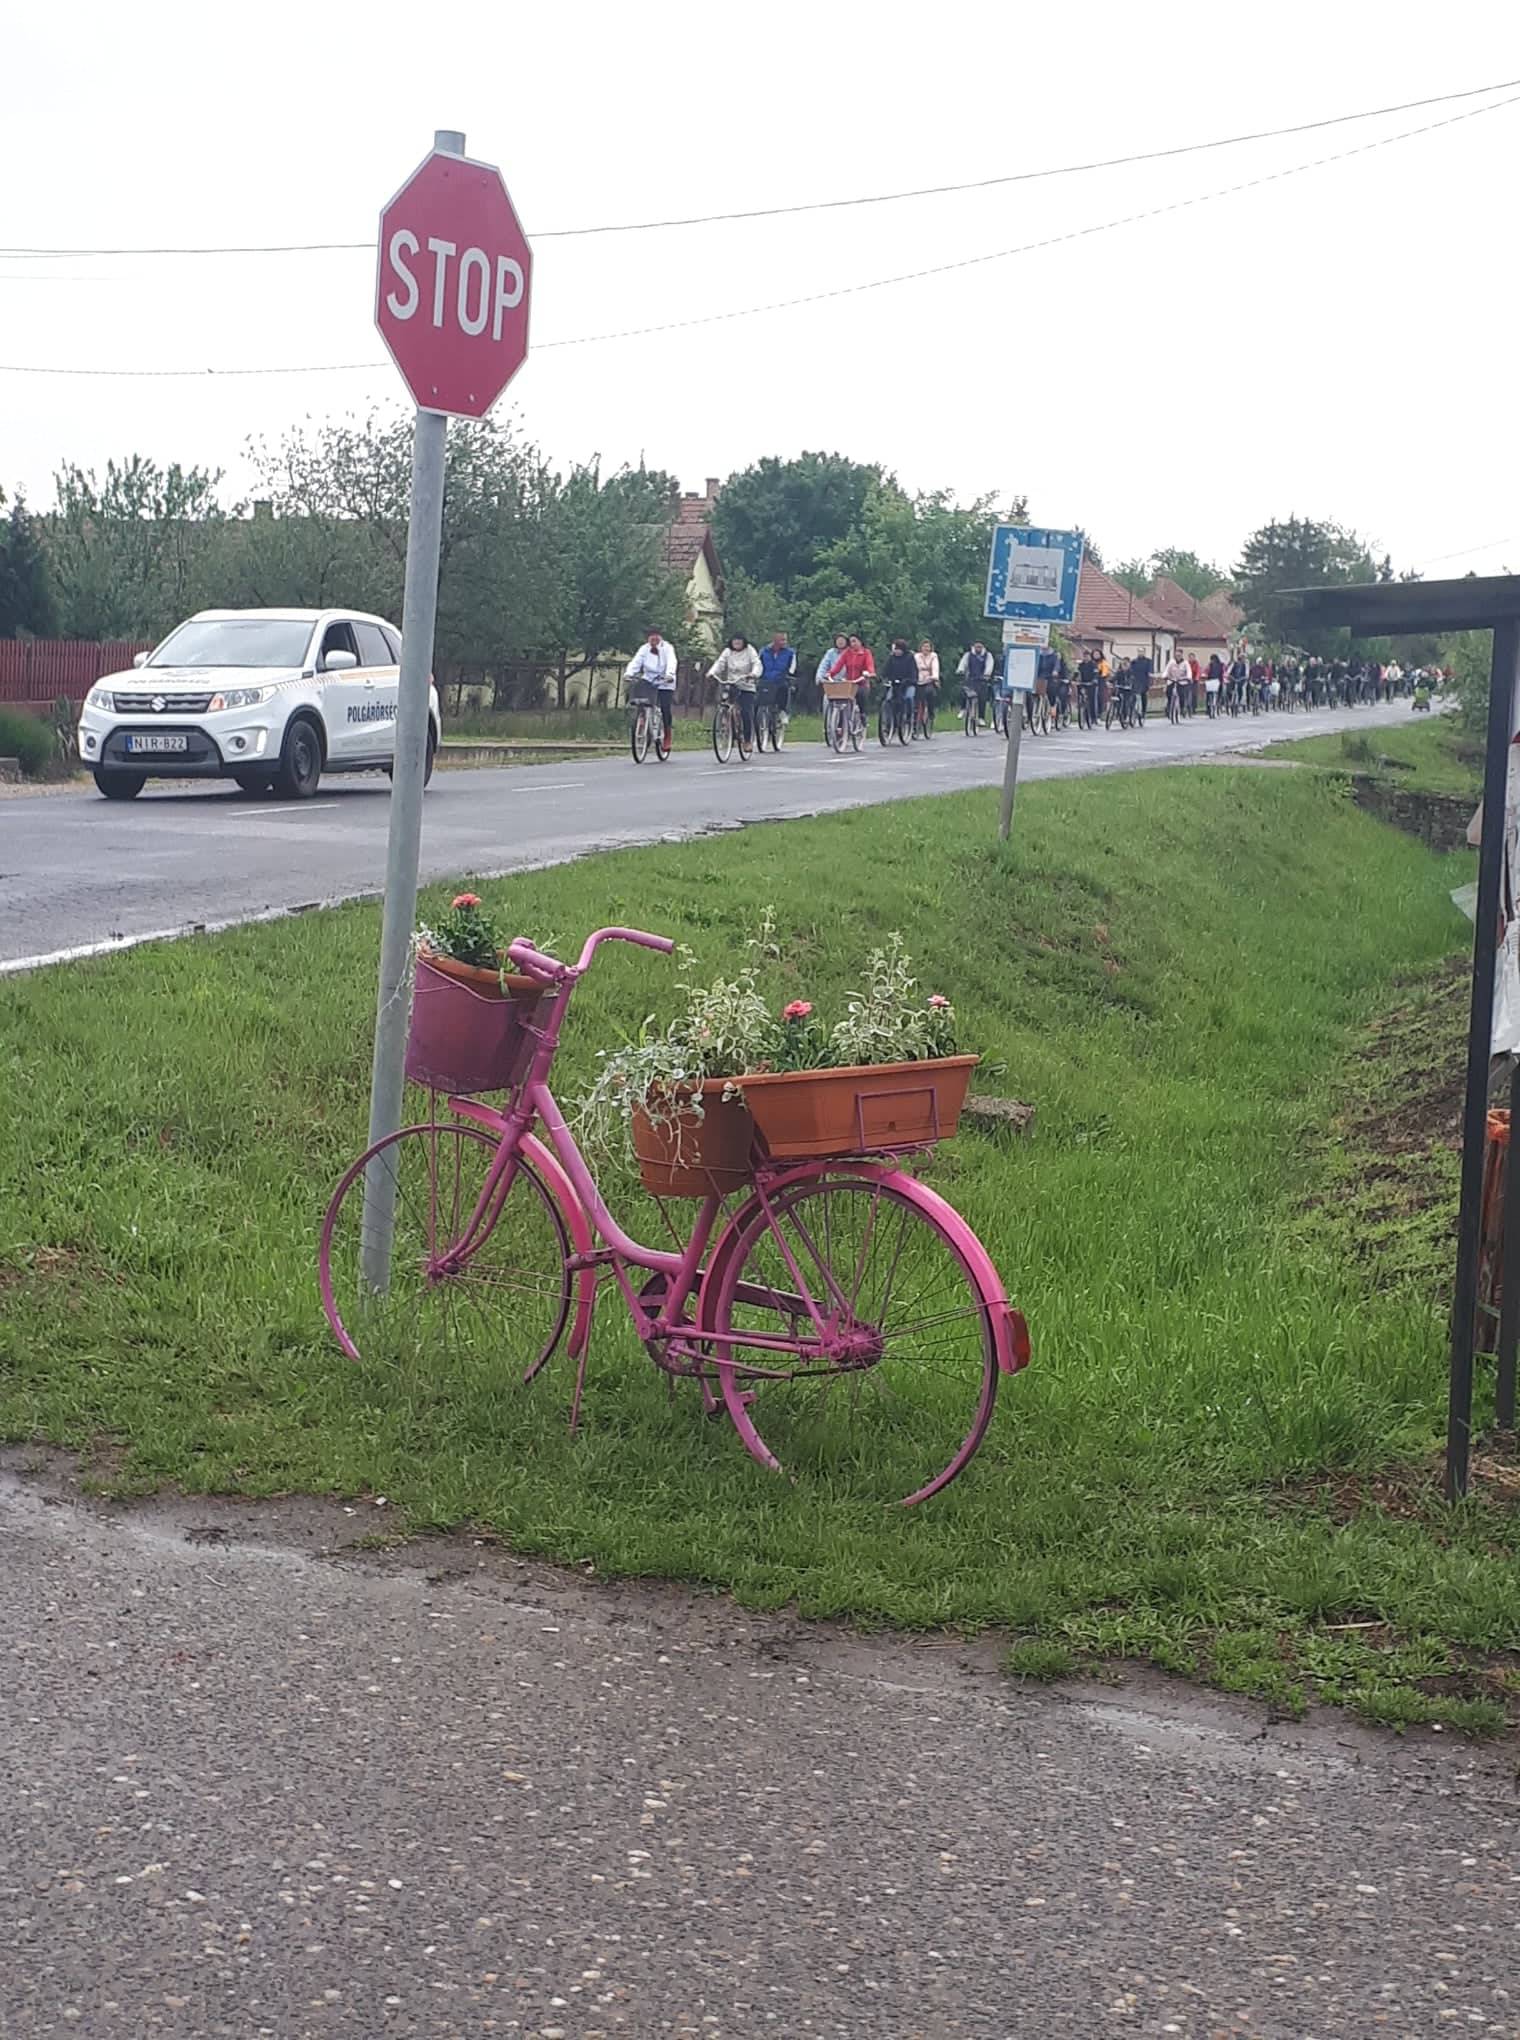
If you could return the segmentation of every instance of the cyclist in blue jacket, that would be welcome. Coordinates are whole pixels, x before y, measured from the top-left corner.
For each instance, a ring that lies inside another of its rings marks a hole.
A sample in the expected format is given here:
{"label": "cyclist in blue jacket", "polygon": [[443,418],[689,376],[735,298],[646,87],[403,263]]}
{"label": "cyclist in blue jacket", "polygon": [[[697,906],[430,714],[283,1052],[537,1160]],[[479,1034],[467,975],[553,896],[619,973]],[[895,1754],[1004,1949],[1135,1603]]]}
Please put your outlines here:
{"label": "cyclist in blue jacket", "polygon": [[762,684],[767,701],[775,713],[780,730],[783,734],[789,721],[790,686],[796,670],[796,652],[788,643],[786,633],[776,632],[769,644],[761,649]]}

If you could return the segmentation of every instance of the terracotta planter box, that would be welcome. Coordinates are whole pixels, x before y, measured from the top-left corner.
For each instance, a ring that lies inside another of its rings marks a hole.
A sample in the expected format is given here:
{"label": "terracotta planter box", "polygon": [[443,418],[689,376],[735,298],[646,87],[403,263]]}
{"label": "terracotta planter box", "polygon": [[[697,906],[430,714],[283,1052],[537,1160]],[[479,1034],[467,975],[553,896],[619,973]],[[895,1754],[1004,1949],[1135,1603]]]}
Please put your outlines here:
{"label": "terracotta planter box", "polygon": [[508,975],[504,982],[498,973],[420,951],[417,960],[405,1065],[407,1079],[436,1091],[460,1095],[513,1089],[524,1080],[537,1041],[525,1025],[534,1018],[543,987],[526,976]]}
{"label": "terracotta planter box", "polygon": [[752,1175],[753,1120],[743,1097],[724,1098],[727,1079],[710,1079],[701,1084],[702,1110],[700,1116],[688,1108],[673,1122],[654,1123],[641,1108],[631,1113],[634,1149],[644,1187],[659,1196],[703,1198],[713,1194],[725,1196],[744,1185]]}
{"label": "terracotta planter box", "polygon": [[964,1055],[898,1064],[746,1076],[736,1080],[743,1091],[765,1150],[772,1159],[795,1159],[922,1146],[954,1134],[978,1056]]}

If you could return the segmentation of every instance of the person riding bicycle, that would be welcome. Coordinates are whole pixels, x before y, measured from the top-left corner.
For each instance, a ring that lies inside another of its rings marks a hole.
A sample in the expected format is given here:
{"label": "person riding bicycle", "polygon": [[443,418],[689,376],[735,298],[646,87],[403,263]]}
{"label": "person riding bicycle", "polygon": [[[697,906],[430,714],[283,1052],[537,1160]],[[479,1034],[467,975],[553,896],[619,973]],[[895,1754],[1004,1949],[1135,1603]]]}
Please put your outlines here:
{"label": "person riding bicycle", "polygon": [[1169,715],[1175,709],[1179,715],[1187,711],[1191,706],[1192,674],[1187,661],[1178,653],[1174,652],[1162,673],[1166,689],[1166,704]]}
{"label": "person riding bicycle", "polygon": [[869,684],[876,676],[874,657],[859,633],[851,633],[832,671],[831,678],[846,679],[855,687],[857,708],[863,712],[869,692]]}
{"label": "person riding bicycle", "polygon": [[776,632],[769,645],[760,650],[760,657],[766,702],[776,719],[778,731],[784,732],[789,721],[790,686],[796,671],[796,652],[789,644],[785,632]]}
{"label": "person riding bicycle", "polygon": [[1231,661],[1228,670],[1228,678],[1231,700],[1237,710],[1247,706],[1246,692],[1249,678],[1249,667],[1243,654],[1237,653]]}
{"label": "person riding bicycle", "polygon": [[958,663],[957,672],[967,693],[975,695],[977,712],[976,723],[977,728],[987,720],[989,696],[994,666],[994,656],[980,640],[974,642]]}
{"label": "person riding bicycle", "polygon": [[917,673],[917,711],[913,732],[915,740],[919,734],[919,724],[923,723],[931,729],[936,709],[940,680],[940,662],[931,640],[925,639],[921,643],[915,658]]}
{"label": "person riding bicycle", "polygon": [[1148,654],[1140,653],[1131,658],[1129,666],[1129,680],[1135,703],[1135,713],[1141,725],[1147,720],[1149,694],[1153,673],[1153,662]]}
{"label": "person riding bicycle", "polygon": [[673,723],[673,708],[678,669],[677,654],[658,629],[651,627],[646,634],[646,642],[628,663],[624,676],[629,683],[642,683],[651,689],[660,709],[664,741],[667,747],[671,742]]}
{"label": "person riding bicycle", "polygon": [[912,729],[919,667],[914,654],[909,651],[906,638],[894,638],[883,672],[887,688],[887,698],[895,718],[901,718],[908,729]]}
{"label": "person riding bicycle", "polygon": [[763,670],[760,656],[742,633],[735,633],[709,669],[708,677],[718,683],[721,689],[730,690],[740,712],[744,740],[747,745],[753,742],[755,725],[754,713],[756,688]]}
{"label": "person riding bicycle", "polygon": [[1095,727],[1097,719],[1097,691],[1099,679],[1099,669],[1097,657],[1090,651],[1086,651],[1079,661],[1076,669],[1079,694],[1079,719],[1087,728]]}

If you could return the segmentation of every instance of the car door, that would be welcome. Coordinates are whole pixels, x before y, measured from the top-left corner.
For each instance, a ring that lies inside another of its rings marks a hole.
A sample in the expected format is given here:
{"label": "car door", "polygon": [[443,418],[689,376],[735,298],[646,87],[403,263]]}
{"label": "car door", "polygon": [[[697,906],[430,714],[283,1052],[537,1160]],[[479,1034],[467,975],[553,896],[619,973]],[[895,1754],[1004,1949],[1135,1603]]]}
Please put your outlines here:
{"label": "car door", "polygon": [[366,754],[389,763],[394,754],[395,722],[399,692],[399,665],[385,633],[378,624],[355,618],[353,628],[359,650],[360,666],[366,688],[368,721],[365,732],[373,747]]}
{"label": "car door", "polygon": [[[330,620],[323,631],[317,662],[322,712],[327,734],[327,756],[334,767],[349,766],[369,755],[374,739],[370,729],[371,718],[367,708],[369,693],[352,624],[345,619]],[[350,655],[355,663],[351,670],[327,670],[326,662],[333,653]]]}

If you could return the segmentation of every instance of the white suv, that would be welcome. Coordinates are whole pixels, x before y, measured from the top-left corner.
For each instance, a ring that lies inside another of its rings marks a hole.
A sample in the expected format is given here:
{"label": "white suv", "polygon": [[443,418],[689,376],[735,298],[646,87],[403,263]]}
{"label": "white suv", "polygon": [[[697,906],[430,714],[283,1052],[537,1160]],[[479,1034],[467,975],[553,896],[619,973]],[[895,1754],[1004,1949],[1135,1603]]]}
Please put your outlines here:
{"label": "white suv", "polygon": [[[132,671],[103,678],[91,688],[80,715],[79,752],[103,796],[120,800],[137,797],[147,778],[231,777],[246,793],[271,789],[286,798],[307,798],[316,792],[321,774],[392,767],[399,683],[400,637],[394,627],[378,617],[348,610],[204,610],[177,628],[151,653],[139,656]],[[430,682],[426,773],[430,778],[441,727],[437,692]]]}

